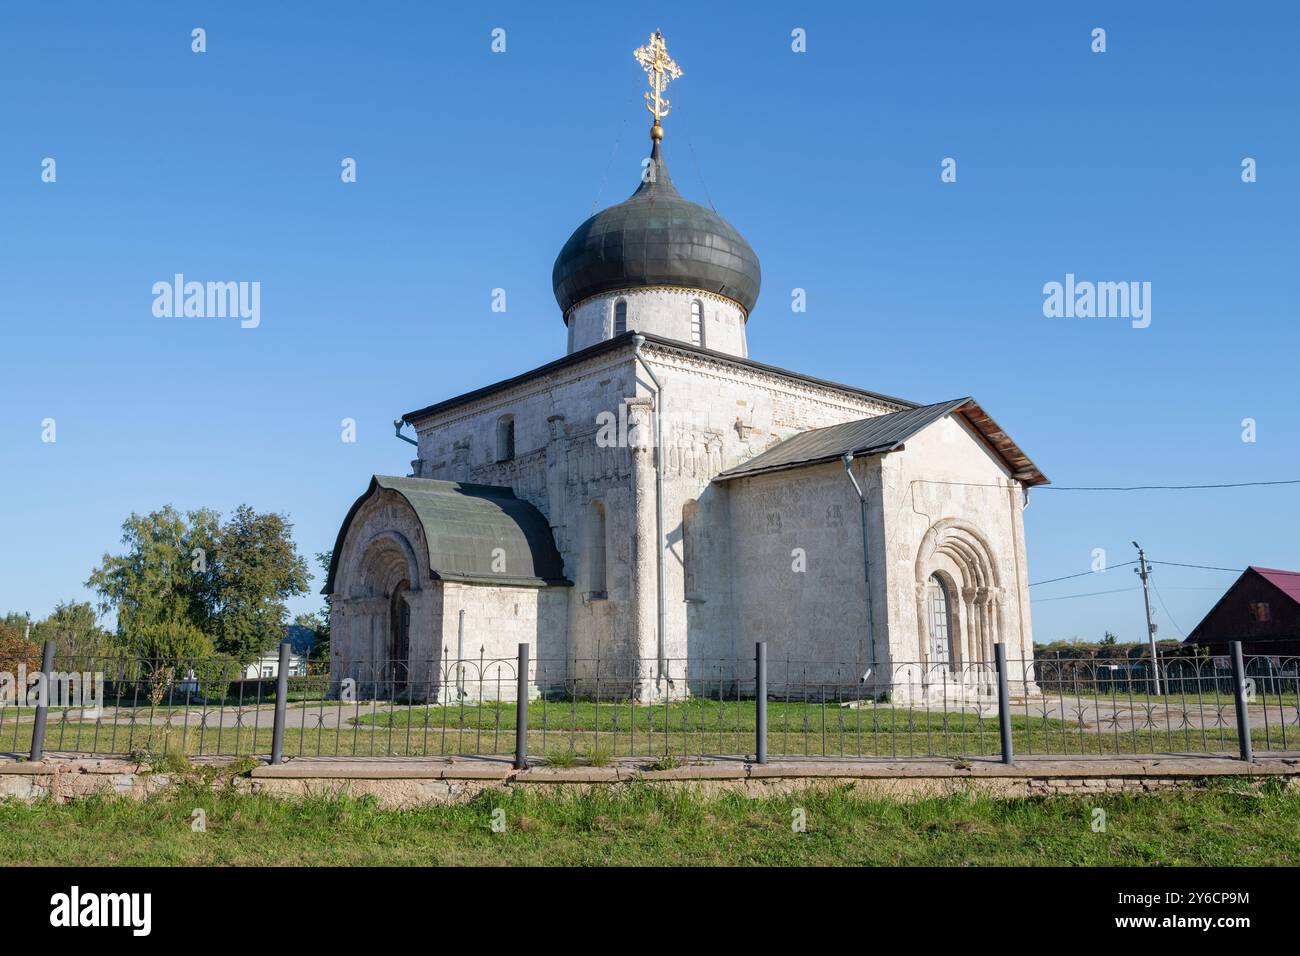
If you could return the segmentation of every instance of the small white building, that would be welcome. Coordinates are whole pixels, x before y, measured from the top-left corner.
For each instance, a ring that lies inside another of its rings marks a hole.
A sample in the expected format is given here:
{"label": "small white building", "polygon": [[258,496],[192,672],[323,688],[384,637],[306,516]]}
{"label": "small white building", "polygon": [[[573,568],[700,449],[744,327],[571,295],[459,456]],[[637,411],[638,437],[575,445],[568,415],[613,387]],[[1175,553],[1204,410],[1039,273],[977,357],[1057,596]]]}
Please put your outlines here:
{"label": "small white building", "polygon": [[[250,680],[262,678],[275,678],[279,676],[279,655],[277,651],[262,657],[256,661],[245,666],[243,675],[244,679]],[[291,653],[289,659],[288,676],[305,676],[307,672],[307,659],[305,655]]]}

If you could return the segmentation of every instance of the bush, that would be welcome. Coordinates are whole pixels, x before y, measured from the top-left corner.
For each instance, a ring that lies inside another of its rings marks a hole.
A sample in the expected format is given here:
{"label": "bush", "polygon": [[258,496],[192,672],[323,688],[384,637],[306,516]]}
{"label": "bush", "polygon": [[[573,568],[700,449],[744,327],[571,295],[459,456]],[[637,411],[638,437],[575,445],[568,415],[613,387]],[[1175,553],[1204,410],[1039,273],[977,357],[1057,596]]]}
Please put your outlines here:
{"label": "bush", "polygon": [[143,626],[136,632],[132,641],[132,651],[143,660],[176,666],[183,662],[213,656],[214,646],[212,640],[195,626],[184,620],[167,620]]}
{"label": "bush", "polygon": [[156,707],[172,694],[173,686],[178,676],[186,677],[190,662],[200,662],[211,657],[214,650],[212,641],[196,627],[184,620],[167,620],[143,626],[135,634],[132,644],[134,653],[140,657],[151,703]]}
{"label": "bush", "polygon": [[207,701],[223,701],[228,695],[232,683],[240,677],[241,670],[237,661],[229,655],[218,654],[193,661],[192,669],[198,696]]}
{"label": "bush", "polygon": [[19,664],[26,664],[28,671],[39,670],[41,663],[41,651],[38,646],[25,640],[22,631],[0,621],[0,670],[17,671]]}

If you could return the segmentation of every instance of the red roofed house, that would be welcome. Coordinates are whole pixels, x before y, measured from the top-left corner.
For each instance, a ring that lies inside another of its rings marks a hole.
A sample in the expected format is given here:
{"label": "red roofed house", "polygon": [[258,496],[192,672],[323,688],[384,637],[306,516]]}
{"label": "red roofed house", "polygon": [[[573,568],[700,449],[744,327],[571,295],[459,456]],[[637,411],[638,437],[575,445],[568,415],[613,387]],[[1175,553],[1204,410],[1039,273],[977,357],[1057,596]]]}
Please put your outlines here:
{"label": "red roofed house", "polygon": [[1252,566],[1247,568],[1189,635],[1185,642],[1205,645],[1212,656],[1228,655],[1228,641],[1242,640],[1244,655],[1300,656],[1300,572],[1264,568]]}

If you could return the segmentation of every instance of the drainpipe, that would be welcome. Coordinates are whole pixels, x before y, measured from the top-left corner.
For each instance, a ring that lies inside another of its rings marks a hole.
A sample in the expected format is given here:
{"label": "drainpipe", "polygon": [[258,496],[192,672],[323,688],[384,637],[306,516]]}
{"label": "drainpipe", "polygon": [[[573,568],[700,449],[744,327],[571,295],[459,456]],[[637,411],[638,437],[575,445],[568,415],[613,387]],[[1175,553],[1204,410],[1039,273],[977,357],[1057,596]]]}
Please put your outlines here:
{"label": "drainpipe", "polygon": [[666,677],[667,666],[666,655],[666,604],[663,562],[664,544],[664,459],[662,441],[662,385],[642,354],[641,349],[646,340],[642,334],[632,336],[635,357],[650,378],[655,388],[654,414],[655,418],[656,521],[657,608],[658,612],[657,636],[658,675],[656,680],[657,684]]}
{"label": "drainpipe", "polygon": [[418,441],[403,435],[401,431],[406,422],[402,419],[398,419],[393,422],[397,438],[418,447]]}
{"label": "drainpipe", "polygon": [[868,519],[866,498],[853,473],[851,466],[855,456],[847,451],[842,457],[846,474],[851,482],[859,499],[861,518],[865,592],[866,596],[866,624],[867,640],[871,655],[871,661],[873,669],[878,663],[874,640],[869,551],[868,546]]}

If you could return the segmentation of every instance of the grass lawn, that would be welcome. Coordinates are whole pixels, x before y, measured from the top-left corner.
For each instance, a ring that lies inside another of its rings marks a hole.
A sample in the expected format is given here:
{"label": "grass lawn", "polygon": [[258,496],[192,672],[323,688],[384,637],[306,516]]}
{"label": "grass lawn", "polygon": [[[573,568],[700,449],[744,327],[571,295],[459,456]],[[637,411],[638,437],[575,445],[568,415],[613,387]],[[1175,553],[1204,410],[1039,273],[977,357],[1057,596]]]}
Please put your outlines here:
{"label": "grass lawn", "polygon": [[[578,756],[702,756],[754,752],[755,704],[694,698],[668,704],[636,705],[583,701],[533,701],[529,708],[529,753],[546,756],[565,749]],[[516,710],[513,702],[389,708],[373,702],[345,704],[291,706],[284,740],[287,755],[406,756],[513,753]],[[771,701],[768,706],[768,748],[771,755],[905,758],[916,756],[986,756],[999,752],[999,729],[996,717],[951,710]],[[1237,751],[1236,728],[1216,721],[1214,708],[1135,709],[1113,721],[1086,708],[1084,728],[1071,708],[1069,721],[1012,708],[1013,747],[1018,754],[1091,755]],[[273,711],[264,708],[244,712],[239,726],[215,726],[216,711],[209,711],[207,727],[200,711],[168,716],[142,714],[134,725],[125,717],[105,717],[98,722],[63,720],[51,713],[46,750],[102,753],[173,752],[191,755],[242,755],[270,753]],[[1300,749],[1300,724],[1293,713],[1269,713],[1269,727],[1253,727],[1252,736],[1257,751]],[[30,748],[31,720],[0,719],[0,749],[22,753]],[[1189,717],[1206,721],[1204,730],[1188,722]],[[1232,715],[1230,703],[1221,711],[1223,721]]]}
{"label": "grass lawn", "polygon": [[[1300,866],[1300,792],[1271,783],[1260,789],[1222,780],[1207,790],[1007,800],[958,796],[903,802],[863,798],[841,789],[754,800],[736,795],[710,797],[638,784],[624,791],[552,795],[520,791],[483,794],[472,803],[383,811],[367,801],[333,797],[287,800],[190,785],[142,802],[107,796],[64,804],[0,802],[0,852],[7,865],[772,865],[1267,865]],[[206,833],[191,832],[191,813],[198,807],[206,811]],[[1106,811],[1106,832],[1092,832],[1093,810]],[[496,808],[504,810],[505,832],[494,833],[490,826]],[[791,822],[796,809],[806,816],[806,833],[792,832]]]}

